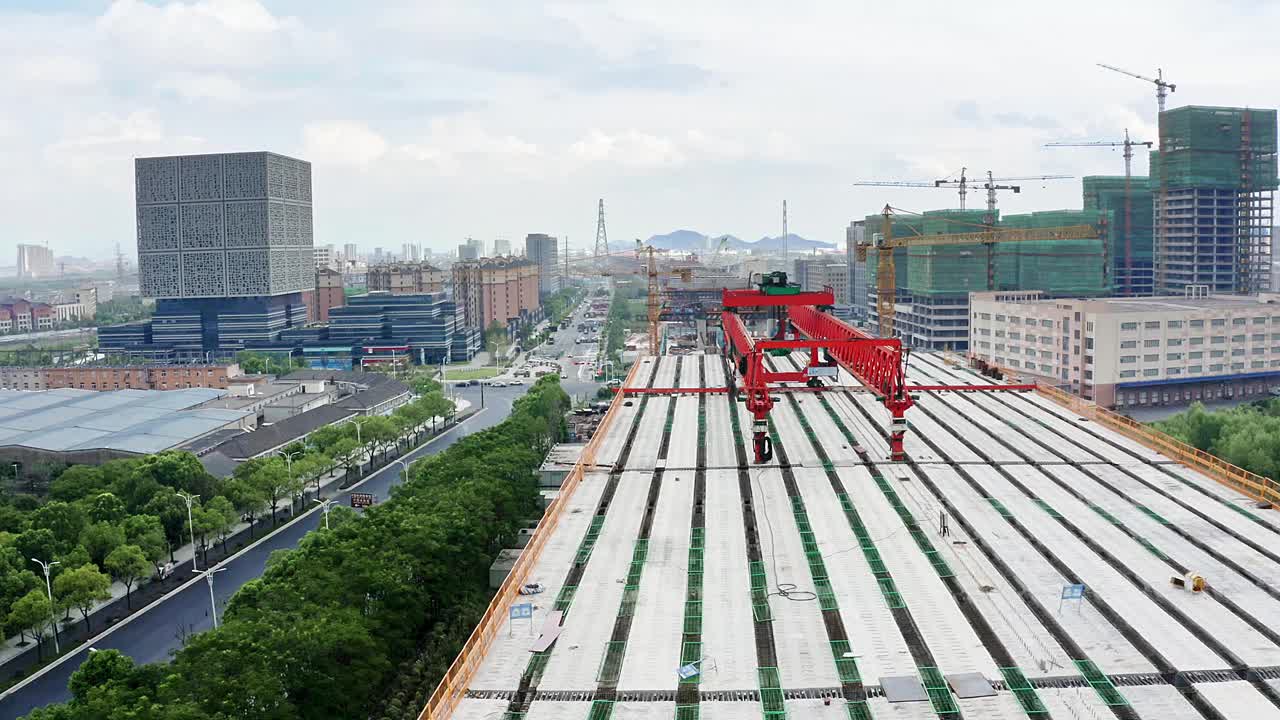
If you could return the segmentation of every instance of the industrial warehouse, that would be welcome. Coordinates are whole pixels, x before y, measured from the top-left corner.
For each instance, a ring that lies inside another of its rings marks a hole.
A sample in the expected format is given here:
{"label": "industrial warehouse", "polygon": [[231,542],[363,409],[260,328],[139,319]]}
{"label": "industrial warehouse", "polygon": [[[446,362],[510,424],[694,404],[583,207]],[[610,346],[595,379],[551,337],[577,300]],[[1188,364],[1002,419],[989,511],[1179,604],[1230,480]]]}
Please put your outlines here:
{"label": "industrial warehouse", "polygon": [[[1149,718],[1262,718],[1280,713],[1280,519],[1247,497],[1028,386],[994,383],[951,356],[915,352],[905,368],[914,403],[906,412],[903,462],[891,462],[894,424],[882,398],[842,367],[809,383],[781,383],[767,419],[771,459],[753,460],[753,414],[726,391],[726,364],[719,356],[650,357],[636,364],[602,431],[588,448],[494,605],[423,713],[422,718],[550,720],[560,718]],[[799,349],[784,357],[763,353],[770,373],[803,373],[813,358]]]}

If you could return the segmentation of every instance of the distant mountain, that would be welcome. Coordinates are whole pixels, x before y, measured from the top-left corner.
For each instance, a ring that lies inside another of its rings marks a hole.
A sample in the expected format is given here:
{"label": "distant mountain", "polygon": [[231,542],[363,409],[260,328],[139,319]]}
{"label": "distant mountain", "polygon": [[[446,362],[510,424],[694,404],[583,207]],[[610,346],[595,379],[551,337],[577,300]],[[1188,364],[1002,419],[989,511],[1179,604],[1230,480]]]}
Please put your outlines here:
{"label": "distant mountain", "polygon": [[[754,250],[777,251],[783,249],[782,237],[766,237],[754,242],[745,241],[732,235],[720,235],[710,236],[693,230],[681,229],[666,234],[651,236],[646,243],[656,248],[678,251],[696,251],[709,249],[715,250],[724,239],[726,249],[739,250]],[[804,238],[793,233],[789,233],[787,247],[791,252],[816,249],[834,249],[834,245]]]}

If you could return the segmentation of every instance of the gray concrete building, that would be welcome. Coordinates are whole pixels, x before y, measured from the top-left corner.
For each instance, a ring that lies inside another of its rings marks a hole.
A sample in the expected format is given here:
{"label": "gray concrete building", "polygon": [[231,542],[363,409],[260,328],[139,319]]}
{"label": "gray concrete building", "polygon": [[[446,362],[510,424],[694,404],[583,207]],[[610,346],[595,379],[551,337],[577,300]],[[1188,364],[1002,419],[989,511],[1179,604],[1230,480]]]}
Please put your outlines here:
{"label": "gray concrete building", "polygon": [[140,285],[143,296],[161,299],[249,297],[282,295],[313,289],[314,269],[311,163],[267,152],[236,153],[139,158],[135,160],[136,198]]}
{"label": "gray concrete building", "polygon": [[557,265],[558,253],[558,242],[556,237],[540,233],[527,234],[525,243],[526,257],[536,263],[539,268],[539,294],[545,296],[558,291],[560,287],[560,273]]}

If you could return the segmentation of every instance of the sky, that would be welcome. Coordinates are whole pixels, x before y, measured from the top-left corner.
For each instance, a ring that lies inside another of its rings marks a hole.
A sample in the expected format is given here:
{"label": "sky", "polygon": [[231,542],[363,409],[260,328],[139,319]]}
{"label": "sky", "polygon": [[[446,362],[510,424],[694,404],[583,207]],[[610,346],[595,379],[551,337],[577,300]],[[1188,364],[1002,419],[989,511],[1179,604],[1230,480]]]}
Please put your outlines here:
{"label": "sky", "polygon": [[[506,238],[518,247],[530,231],[569,237],[573,248],[594,245],[597,201],[604,198],[611,244],[682,228],[752,239],[781,233],[781,200],[788,200],[790,232],[839,243],[849,221],[878,211],[886,202],[913,211],[958,206],[955,191],[852,187],[859,180],[922,181],[991,169],[997,176],[1122,174],[1120,150],[1043,148],[1045,142],[1069,140],[1157,139],[1155,86],[1096,67],[1099,61],[1153,76],[1158,66],[1178,87],[1169,104],[1277,106],[1274,38],[1280,2],[1182,0],[1072,3],[701,0],[561,1],[120,0],[106,1],[0,0],[0,253],[9,258],[17,242],[46,243],[57,253],[107,258],[118,243],[128,257],[134,254],[133,157],[267,149],[313,162],[315,243],[393,248],[412,241],[443,252],[467,238]],[[1023,193],[1000,198],[1003,213],[1081,207],[1079,179],[1022,183]],[[1141,153],[1134,172],[1147,172]]]}

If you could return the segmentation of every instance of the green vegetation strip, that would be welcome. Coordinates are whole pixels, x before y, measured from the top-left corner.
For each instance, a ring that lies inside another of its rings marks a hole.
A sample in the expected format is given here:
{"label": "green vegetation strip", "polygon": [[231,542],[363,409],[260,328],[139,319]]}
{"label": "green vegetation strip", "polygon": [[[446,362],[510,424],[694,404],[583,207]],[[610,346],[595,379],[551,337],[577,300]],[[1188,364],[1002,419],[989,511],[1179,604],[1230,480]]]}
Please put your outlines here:
{"label": "green vegetation strip", "polygon": [[[495,547],[508,546],[541,513],[536,473],[570,404],[555,378],[543,378],[515,403],[508,420],[463,438],[445,450],[413,463],[407,480],[389,498],[358,515],[333,510],[329,528],[308,532],[296,549],[274,553],[261,577],[246,584],[227,604],[219,628],[190,636],[170,663],[137,668],[129,657],[111,649],[92,653],[71,679],[76,690],[67,704],[38,710],[32,718],[295,718],[413,718],[482,615],[491,596],[488,571]],[[334,692],[334,678],[341,678],[341,692]]]}

